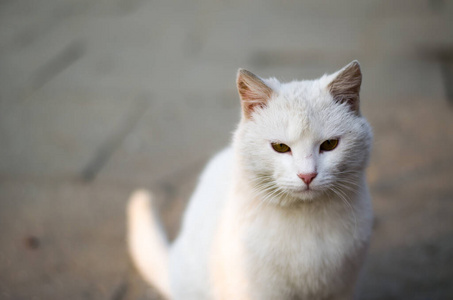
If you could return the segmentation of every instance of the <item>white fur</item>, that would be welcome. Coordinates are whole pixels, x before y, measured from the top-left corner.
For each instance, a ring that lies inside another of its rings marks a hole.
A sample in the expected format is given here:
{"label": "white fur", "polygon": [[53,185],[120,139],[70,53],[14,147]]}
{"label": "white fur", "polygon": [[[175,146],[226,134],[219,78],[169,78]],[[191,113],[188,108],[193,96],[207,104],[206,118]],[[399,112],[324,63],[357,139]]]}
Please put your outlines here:
{"label": "white fur", "polygon": [[145,190],[137,190],[130,197],[127,213],[128,225],[128,246],[135,265],[137,266],[141,274],[146,280],[154,285],[162,294],[168,298],[170,297],[170,290],[168,278],[168,244],[156,218],[155,212],[152,211],[152,196]]}
{"label": "white fur", "polygon": [[[243,118],[234,136],[233,146],[224,150],[211,161],[204,172],[187,208],[180,233],[170,250],[169,277],[172,299],[352,299],[356,280],[365,255],[371,230],[372,212],[364,171],[368,159],[372,138],[371,129],[364,118],[352,112],[346,104],[336,104],[326,87],[338,73],[312,81],[303,81],[281,84],[275,79],[263,80],[274,92],[265,107],[257,107],[251,119]],[[321,142],[337,137],[341,141],[333,151],[319,152]],[[308,188],[296,174],[318,172],[317,176]],[[291,147],[291,153],[278,153],[272,149],[271,142],[284,143]],[[166,284],[156,284],[153,278],[166,274],[157,267],[152,275],[146,277],[155,284],[163,286],[166,294]],[[166,260],[149,248],[147,255],[158,261]],[[152,268],[141,266],[147,259],[136,257],[139,267],[153,273]],[[136,250],[132,255],[146,255]],[[130,229],[130,235],[140,235]]]}

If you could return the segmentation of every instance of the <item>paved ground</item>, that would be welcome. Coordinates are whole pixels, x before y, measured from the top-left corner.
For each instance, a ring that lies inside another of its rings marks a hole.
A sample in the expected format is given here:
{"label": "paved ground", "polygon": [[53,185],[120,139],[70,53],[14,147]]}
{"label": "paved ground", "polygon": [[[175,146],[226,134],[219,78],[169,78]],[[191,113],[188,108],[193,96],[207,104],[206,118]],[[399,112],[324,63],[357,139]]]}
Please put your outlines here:
{"label": "paved ground", "polygon": [[275,76],[284,80],[311,78],[336,70],[356,58],[361,61],[364,75],[362,106],[375,131],[375,144],[368,174],[376,213],[375,230],[362,284],[362,299],[453,299],[453,33],[453,2],[443,0],[349,1],[249,1],[39,0],[2,0],[0,4],[0,299],[157,299],[156,294],[146,287],[130,264],[125,248],[125,203],[130,192],[139,187],[152,188],[158,195],[164,220],[172,238],[176,234],[181,213],[199,172],[209,157],[227,144],[240,114],[234,81],[237,67],[245,67],[262,76]]}

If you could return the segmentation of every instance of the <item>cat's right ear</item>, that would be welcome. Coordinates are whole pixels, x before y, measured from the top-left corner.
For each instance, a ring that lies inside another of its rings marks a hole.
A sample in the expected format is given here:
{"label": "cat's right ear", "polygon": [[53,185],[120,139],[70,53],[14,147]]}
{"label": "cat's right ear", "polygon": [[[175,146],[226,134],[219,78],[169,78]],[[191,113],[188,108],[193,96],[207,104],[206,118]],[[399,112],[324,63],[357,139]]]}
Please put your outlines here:
{"label": "cat's right ear", "polygon": [[261,107],[265,107],[274,92],[264,81],[257,76],[250,72],[244,69],[239,69],[237,75],[237,86],[241,102],[243,116],[247,119],[250,119],[252,114],[255,109]]}

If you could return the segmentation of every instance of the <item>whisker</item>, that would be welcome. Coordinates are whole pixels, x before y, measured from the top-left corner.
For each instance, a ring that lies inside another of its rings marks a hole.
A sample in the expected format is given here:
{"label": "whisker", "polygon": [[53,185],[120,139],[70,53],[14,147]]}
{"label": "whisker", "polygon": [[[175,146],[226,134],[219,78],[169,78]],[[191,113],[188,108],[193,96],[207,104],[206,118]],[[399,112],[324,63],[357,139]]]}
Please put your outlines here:
{"label": "whisker", "polygon": [[347,205],[351,212],[353,216],[354,220],[354,229],[353,236],[355,237],[357,233],[357,218],[353,207],[350,202],[349,202],[345,193],[341,190],[334,187],[330,189]]}

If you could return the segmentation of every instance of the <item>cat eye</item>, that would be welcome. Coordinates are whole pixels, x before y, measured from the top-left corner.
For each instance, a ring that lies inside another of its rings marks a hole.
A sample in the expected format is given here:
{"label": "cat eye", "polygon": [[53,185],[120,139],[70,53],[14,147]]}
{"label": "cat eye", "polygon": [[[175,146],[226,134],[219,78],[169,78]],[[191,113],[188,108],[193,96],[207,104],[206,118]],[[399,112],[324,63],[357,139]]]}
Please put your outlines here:
{"label": "cat eye", "polygon": [[339,140],[337,139],[331,139],[323,142],[320,147],[320,151],[330,151],[336,148],[338,144]]}
{"label": "cat eye", "polygon": [[291,150],[291,148],[285,144],[281,143],[271,143],[272,147],[276,152],[283,153],[290,152]]}

